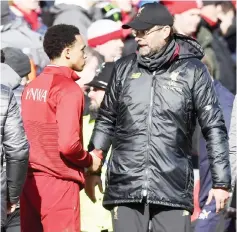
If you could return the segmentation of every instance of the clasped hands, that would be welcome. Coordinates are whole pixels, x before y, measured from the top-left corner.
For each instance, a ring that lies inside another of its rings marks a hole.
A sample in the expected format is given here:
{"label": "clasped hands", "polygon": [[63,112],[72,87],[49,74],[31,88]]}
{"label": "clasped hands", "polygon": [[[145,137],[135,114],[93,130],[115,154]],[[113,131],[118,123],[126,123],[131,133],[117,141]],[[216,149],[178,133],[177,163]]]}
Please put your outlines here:
{"label": "clasped hands", "polygon": [[91,152],[90,153],[92,157],[92,164],[88,169],[86,173],[85,182],[85,192],[92,202],[94,203],[96,202],[95,191],[95,187],[98,185],[100,192],[103,193],[103,190],[102,183],[100,175],[102,166],[103,152],[100,150],[96,150],[96,149]]}

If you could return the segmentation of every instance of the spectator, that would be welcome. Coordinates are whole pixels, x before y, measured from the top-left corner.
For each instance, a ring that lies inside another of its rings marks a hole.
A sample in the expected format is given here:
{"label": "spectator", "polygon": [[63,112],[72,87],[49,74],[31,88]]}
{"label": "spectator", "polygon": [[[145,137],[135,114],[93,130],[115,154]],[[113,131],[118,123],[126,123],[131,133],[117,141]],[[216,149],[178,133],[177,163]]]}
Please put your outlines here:
{"label": "spectator", "polygon": [[237,144],[236,140],[237,132],[236,133],[237,129],[236,121],[237,119],[236,115],[237,107],[237,94],[235,97],[233,109],[231,117],[230,131],[229,135],[230,153],[231,172],[232,178],[232,187],[234,187],[237,175],[237,170],[236,172],[237,167],[236,166],[237,148]]}
{"label": "spectator", "polygon": [[99,20],[93,23],[88,29],[87,33],[88,41],[88,45],[93,48],[103,56],[105,62],[114,62],[114,61],[122,56],[122,50],[124,45],[122,41],[123,36],[121,28],[119,24],[111,20],[107,20],[105,19],[103,20]]}
{"label": "spectator", "polygon": [[112,20],[116,22],[118,22],[122,21],[122,18],[121,9],[115,6],[115,5],[108,1],[103,1],[99,0],[101,1],[96,1],[93,5],[92,10],[91,8],[94,21],[102,19],[107,19]]}
{"label": "spectator", "polygon": [[100,72],[100,71],[104,65],[104,60],[103,56],[93,49],[87,46],[85,50],[87,58],[86,60],[86,64],[84,68],[81,72],[76,72],[80,77],[80,78],[76,83],[80,86],[84,93],[85,101],[85,106],[84,110],[83,115],[89,115],[89,110],[90,100],[87,94],[87,89],[89,88],[85,85],[88,83],[94,78],[96,74]]}
{"label": "spectator", "polygon": [[1,64],[1,83],[9,88],[14,91],[15,90],[20,86],[21,82],[21,78],[9,65],[2,63]]}
{"label": "spectator", "polygon": [[[0,51],[4,54],[5,58],[5,61],[4,59],[5,64],[1,64],[1,83],[6,86],[12,89],[18,104],[20,112],[21,112],[21,97],[24,86],[26,84],[27,76],[30,72],[31,71],[30,62],[29,58],[19,49],[8,47]],[[16,204],[16,209],[14,213],[10,214],[8,214],[7,222],[5,225],[5,231],[8,231],[14,228],[14,231],[20,231],[20,209],[19,204],[20,203]]]}
{"label": "spectator", "polygon": [[53,25],[61,24],[62,23],[76,26],[80,31],[83,38],[87,39],[87,30],[90,25],[91,25],[93,18],[91,14],[90,13],[90,8],[92,5],[92,0],[55,0],[55,5],[51,10],[51,12],[54,16],[54,20]]}
{"label": "spectator", "polygon": [[[104,67],[91,82],[86,85],[90,88],[88,95],[90,99],[90,114],[83,117],[83,128],[84,146],[87,147],[94,127],[95,120],[105,93],[108,84],[112,75],[112,72],[114,65],[113,61],[109,63],[106,63]],[[81,217],[82,231],[91,232],[109,231],[113,231],[112,228],[112,222],[110,212],[106,210],[102,207],[102,203],[103,195],[97,187],[95,195],[97,201],[93,204],[86,195],[84,191],[81,191],[80,195],[81,203]],[[104,186],[104,179],[107,167],[107,164],[109,156],[108,156],[106,161],[102,169],[102,182]],[[93,223],[90,222],[93,221]]]}
{"label": "spectator", "polygon": [[216,5],[216,1],[204,1],[201,10],[202,19],[201,21],[200,28],[197,33],[197,39],[204,48],[209,40],[211,47],[214,52],[215,56],[213,59],[215,63],[215,71],[214,75],[216,79],[220,81],[223,85],[225,87],[234,94],[236,93],[236,83],[235,64],[231,56],[228,46],[219,32],[218,27],[218,17]]}
{"label": "spectator", "polygon": [[235,7],[232,2],[228,1],[222,1],[217,3],[217,15],[219,20],[221,21],[220,26],[221,33],[224,37],[227,42],[229,48],[235,61],[236,61],[236,11]]}
{"label": "spectator", "polygon": [[[206,205],[208,198],[208,194],[211,189],[213,185],[211,175],[211,170],[210,163],[208,157],[208,152],[206,147],[207,145],[204,138],[202,135],[199,125],[199,134],[198,139],[199,143],[199,172],[200,180],[199,203],[202,211],[199,216],[197,220],[195,228],[195,232],[214,232],[217,225],[221,214],[216,214],[216,203],[214,198],[210,203],[211,204]],[[230,129],[231,113],[233,108],[234,96],[231,92],[224,87],[219,81],[213,79],[213,83],[223,114],[228,133]],[[228,228],[230,221],[226,221],[226,225]],[[207,64],[204,59],[203,62],[208,66],[208,62]]]}
{"label": "spectator", "polygon": [[[20,231],[19,222],[19,211],[15,209],[20,197],[27,173],[28,160],[29,150],[28,143],[26,138],[20,113],[16,100],[13,93],[10,88],[1,84],[1,99],[0,103],[1,111],[1,176],[1,232]],[[6,73],[1,73],[2,77]],[[18,221],[14,220],[18,218]]]}
{"label": "spectator", "polygon": [[[121,0],[112,0],[112,3],[121,10],[122,24],[125,24],[130,22],[135,16],[137,14],[138,4],[139,1],[135,0],[129,0],[125,1]],[[126,56],[136,52],[137,49],[137,45],[131,32],[131,30],[123,30],[124,42],[123,56]]]}
{"label": "spectator", "polygon": [[81,71],[85,65],[84,42],[77,27],[70,25],[61,24],[49,28],[45,35],[44,42],[44,49],[51,61],[51,65],[47,66],[43,71],[38,78],[28,84],[23,93],[22,98],[22,112],[23,120],[30,146],[29,174],[28,174],[21,198],[21,225],[24,232],[41,231],[71,231],[80,232],[79,199],[79,193],[84,183],[84,168],[89,168],[88,171],[97,171],[101,163],[101,159],[92,153],[91,154],[83,149],[82,122],[82,118],[84,103],[83,93],[79,86],[74,82],[79,79],[74,71]]}
{"label": "spectator", "polygon": [[16,17],[16,18],[21,20],[28,24],[28,25],[32,30],[37,32],[41,34],[42,35],[44,35],[47,29],[46,25],[44,25],[41,19],[40,14],[39,0],[13,0],[13,4],[10,7],[11,10]]}
{"label": "spectator", "polygon": [[200,13],[200,9],[198,9],[198,5],[197,5],[196,1],[162,1],[162,2],[168,9],[173,16],[174,14],[174,27],[178,34],[179,33],[188,36],[195,37],[196,31],[197,33],[198,26],[201,20]]}
{"label": "spectator", "polygon": [[[31,66],[30,61],[28,56],[23,53],[20,49],[9,47],[7,47],[3,49],[3,51],[5,55],[5,64],[9,65],[19,76],[16,78],[9,78],[10,75],[3,75],[2,78],[2,83],[12,89],[16,98],[18,105],[21,106],[21,98],[22,93],[24,89],[24,86],[27,84],[28,80],[28,74],[30,74],[31,70]],[[7,84],[9,82],[10,86]],[[21,107],[20,106],[20,111],[21,109]]]}
{"label": "spectator", "polygon": [[54,0],[49,0],[45,1],[39,1],[40,6],[41,10],[41,15],[42,21],[47,27],[51,27],[53,23],[53,15],[51,14],[50,10],[54,5]]}
{"label": "spectator", "polygon": [[[143,4],[134,20],[123,27],[132,29],[139,46],[139,53],[124,58],[116,62],[112,78],[99,111],[89,146],[89,150],[96,152],[103,151],[104,157],[112,143],[112,153],[109,164],[103,205],[112,212],[113,227],[115,232],[126,231],[134,232],[140,231],[144,232],[148,230],[149,220],[152,220],[153,231],[163,230],[180,232],[190,231],[190,215],[193,210],[193,173],[191,159],[192,139],[196,118],[199,120],[203,133],[208,145],[208,153],[212,169],[213,188],[209,194],[217,200],[217,213],[222,209],[229,196],[230,182],[230,167],[228,157],[228,137],[223,117],[210,76],[206,68],[200,60],[203,56],[203,52],[199,44],[192,38],[172,33],[173,17],[164,6],[158,3]],[[94,193],[94,186],[101,181],[98,176],[92,175],[85,188],[88,195],[93,199]]]}
{"label": "spectator", "polygon": [[89,100],[87,89],[89,88],[85,85],[88,83],[93,79],[96,74],[97,73],[101,70],[104,62],[104,60],[103,56],[93,49],[89,47],[86,47],[85,51],[86,53],[86,64],[84,68],[81,72],[76,72],[79,77],[80,75],[80,79],[75,82],[80,86],[84,93],[85,101],[85,106],[84,110],[83,115],[87,115],[89,114],[89,110],[90,98]]}
{"label": "spectator", "polygon": [[43,50],[42,37],[40,34],[35,32],[30,29],[23,23],[16,20],[11,19],[9,6],[7,1],[2,1],[1,4],[1,48],[8,47],[13,47],[21,49],[24,53],[28,55],[31,60],[33,61],[32,66],[32,70],[36,65],[36,69],[39,73],[40,70],[46,66],[49,61],[48,57]]}
{"label": "spectator", "polygon": [[[182,4],[182,1],[181,3],[176,1],[162,1],[162,2],[169,10],[173,15],[175,15],[174,27],[175,29],[178,33],[182,34],[196,38],[198,32],[199,36],[198,39],[200,44],[201,44],[204,51],[205,57],[204,55],[205,62],[209,68],[209,71],[212,76],[216,76],[217,74],[218,65],[215,53],[212,46],[212,38],[211,34],[208,33],[208,30],[203,27],[199,28],[199,24],[201,19],[200,16],[200,9],[198,9],[198,5],[197,5],[196,1],[189,1]],[[195,131],[194,136],[195,137],[196,136],[196,132]]]}
{"label": "spectator", "polygon": [[215,231],[216,232],[236,232],[236,167],[237,145],[236,138],[237,134],[236,133],[237,129],[236,124],[236,120],[237,100],[237,96],[235,96],[234,104],[232,113],[231,117],[230,130],[229,136],[230,152],[231,176],[232,174],[232,195],[230,201],[226,207],[225,211],[222,212],[220,216],[220,221],[219,219],[217,227]]}
{"label": "spectator", "polygon": [[81,88],[85,91],[87,90],[86,84],[92,81],[92,79],[97,75],[95,74],[99,73],[104,65],[104,58],[100,53],[96,51],[92,48],[88,47],[87,46],[85,50],[87,58],[86,59],[86,64],[83,70],[82,71],[77,73],[80,77],[80,78],[77,82]]}

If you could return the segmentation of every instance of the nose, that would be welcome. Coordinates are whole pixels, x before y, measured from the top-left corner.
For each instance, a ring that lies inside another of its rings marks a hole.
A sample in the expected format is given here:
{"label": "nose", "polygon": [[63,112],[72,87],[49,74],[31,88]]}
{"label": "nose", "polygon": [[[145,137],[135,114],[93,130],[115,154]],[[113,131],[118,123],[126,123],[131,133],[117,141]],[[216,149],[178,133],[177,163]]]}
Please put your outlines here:
{"label": "nose", "polygon": [[142,39],[136,36],[135,39],[135,40],[137,43]]}

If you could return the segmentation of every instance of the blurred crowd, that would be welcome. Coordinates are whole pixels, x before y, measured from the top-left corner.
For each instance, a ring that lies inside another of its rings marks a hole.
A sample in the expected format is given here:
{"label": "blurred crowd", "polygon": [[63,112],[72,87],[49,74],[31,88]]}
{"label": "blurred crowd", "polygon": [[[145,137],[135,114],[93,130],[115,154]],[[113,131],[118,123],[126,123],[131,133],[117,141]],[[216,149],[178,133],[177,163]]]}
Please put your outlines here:
{"label": "blurred crowd", "polygon": [[[131,29],[125,31],[121,26],[131,21],[137,14],[140,7],[149,2],[156,2],[152,0],[61,0],[49,1],[27,0],[13,0],[9,1],[1,1],[1,83],[12,89],[20,106],[21,102],[21,95],[25,85],[35,79],[49,63],[50,61],[43,48],[44,35],[49,27],[60,24],[67,24],[76,26],[80,31],[87,45],[85,49],[87,58],[83,71],[76,73],[81,78],[76,82],[84,90],[85,104],[83,124],[84,148],[88,146],[97,113],[104,96],[106,88],[112,75],[113,63],[120,58],[137,52],[137,44]],[[236,91],[236,1],[173,1],[159,1],[166,6],[174,18],[173,32],[194,38],[203,48],[205,55],[202,61],[207,67],[214,80],[216,91],[222,105],[227,126],[229,131],[234,98]],[[98,201],[93,204],[82,190],[80,194],[81,204],[81,232],[112,231],[112,223],[110,213],[101,206],[103,195],[97,188],[96,193]],[[203,231],[212,232],[198,222],[208,219],[207,211],[202,211],[212,182],[205,176],[210,174],[200,171],[200,182],[195,187],[195,208],[192,220],[194,231]],[[200,157],[198,163],[193,165],[201,170],[205,169],[207,158],[201,156],[202,152],[199,137],[200,130],[197,128],[193,138],[194,143],[193,152],[194,157]],[[104,182],[107,160],[102,168],[102,178]],[[8,223],[11,224],[11,218],[8,218]],[[218,224],[217,220],[211,223]],[[200,225],[195,228],[196,223]]]}
{"label": "blurred crowd", "polygon": [[[30,78],[35,78],[49,61],[42,48],[43,37],[48,27],[62,23],[76,25],[79,29],[88,45],[88,62],[81,76],[84,83],[89,82],[94,75],[101,62],[108,62],[130,54],[136,51],[137,46],[133,36],[130,30],[121,30],[121,33],[112,34],[122,25],[132,20],[140,6],[147,2],[154,2],[151,0],[142,1],[136,0],[122,0],[106,1],[83,0],[77,1],[71,0],[65,1],[61,0],[51,1],[15,0],[9,2],[9,6],[3,2],[1,9],[1,47],[15,47],[20,49],[30,57],[32,70],[30,74]],[[206,53],[204,60],[214,78],[218,80],[229,90],[234,94],[236,93],[235,70],[236,46],[236,1],[161,1],[169,10],[174,15],[175,21],[174,28],[175,32],[196,38]],[[101,36],[108,36],[108,40],[116,39],[116,41],[110,42],[107,48],[97,45],[102,42],[95,39]],[[99,21],[103,19],[111,20],[109,21]],[[113,25],[116,25],[111,21],[116,22],[117,27]],[[101,57],[97,58],[100,53]],[[90,70],[89,75],[87,70]]]}

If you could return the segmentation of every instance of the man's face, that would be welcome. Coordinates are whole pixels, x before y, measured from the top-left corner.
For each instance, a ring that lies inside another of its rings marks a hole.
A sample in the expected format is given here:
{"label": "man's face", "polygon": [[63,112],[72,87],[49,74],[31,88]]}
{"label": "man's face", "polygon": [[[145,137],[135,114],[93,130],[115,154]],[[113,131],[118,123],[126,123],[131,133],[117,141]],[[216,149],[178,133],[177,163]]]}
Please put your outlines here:
{"label": "man's face", "polygon": [[39,0],[14,0],[14,3],[21,6],[25,8],[27,8],[31,10],[37,10],[39,7]]}
{"label": "man's face", "polygon": [[200,13],[200,9],[191,9],[186,11],[181,14],[175,16],[175,23],[182,33],[188,36],[191,36],[196,32],[201,19]]}
{"label": "man's face", "polygon": [[90,110],[94,112],[98,112],[99,109],[105,94],[105,90],[99,89],[92,87],[91,87],[88,95],[90,99],[91,103],[90,106]]}
{"label": "man's face", "polygon": [[80,76],[80,78],[77,82],[82,89],[85,90],[86,88],[85,84],[86,84],[92,81],[96,74],[96,69],[98,68],[99,64],[98,60],[96,56],[93,56],[89,54],[89,56],[87,56],[86,63],[85,67],[84,67],[83,71],[79,72],[77,72],[78,76]]}
{"label": "man's face", "polygon": [[159,26],[155,26],[148,30],[133,30],[133,33],[138,44],[138,51],[141,56],[146,56],[148,57],[158,52],[164,47],[166,43],[167,33],[167,28],[168,28],[170,32],[169,26],[165,26],[163,27]]}
{"label": "man's face", "polygon": [[215,4],[213,4],[211,5],[203,6],[201,9],[201,14],[202,14],[207,17],[215,23],[219,22],[218,21],[218,17],[217,6],[216,8]]}
{"label": "man's face", "polygon": [[86,63],[85,61],[86,59],[85,48],[86,46],[81,36],[80,35],[76,35],[75,37],[76,39],[75,43],[69,48],[68,55],[68,59],[70,59],[71,68],[76,71],[82,71]]}
{"label": "man's face", "polygon": [[220,4],[216,6],[217,12],[217,16],[220,21],[221,22],[220,27],[221,30],[224,35],[227,33],[230,26],[233,25],[235,18],[235,13],[233,9],[225,10],[223,8],[221,4]]}
{"label": "man's face", "polygon": [[122,40],[120,39],[117,39],[109,41],[100,47],[103,49],[103,54],[106,54],[105,57],[109,57],[109,61],[108,59],[107,62],[110,61],[112,62],[113,61],[116,59],[117,59],[121,58],[123,50],[124,44]]}

